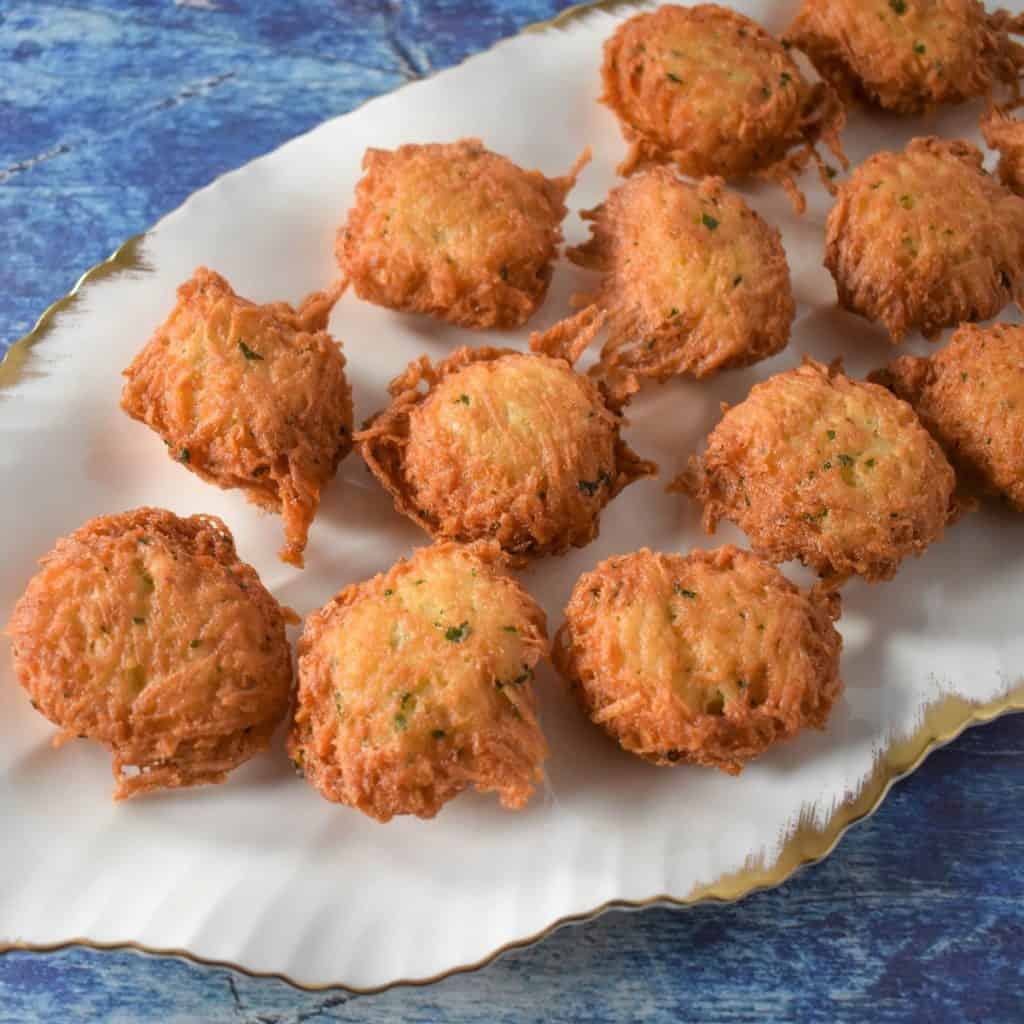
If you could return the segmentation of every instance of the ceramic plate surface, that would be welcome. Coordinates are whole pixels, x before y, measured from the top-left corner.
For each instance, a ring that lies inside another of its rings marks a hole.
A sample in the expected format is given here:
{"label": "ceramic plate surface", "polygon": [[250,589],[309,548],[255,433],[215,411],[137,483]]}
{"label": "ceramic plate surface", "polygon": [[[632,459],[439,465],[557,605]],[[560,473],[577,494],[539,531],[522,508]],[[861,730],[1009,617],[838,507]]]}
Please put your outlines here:
{"label": "ceramic plate surface", "polygon": [[[949,531],[946,539],[884,586],[850,585],[845,591],[843,676],[848,687],[825,732],[807,734],[770,752],[737,779],[701,769],[658,770],[622,753],[584,720],[548,667],[537,676],[543,724],[552,748],[546,786],[523,813],[504,813],[493,799],[465,793],[431,822],[402,819],[385,826],[323,800],[292,773],[280,743],[215,787],[113,805],[108,754],[89,742],[51,749],[52,728],[31,709],[3,654],[0,673],[0,942],[45,945],[76,939],[180,951],[305,983],[365,988],[438,976],[612,902],[735,896],[783,878],[796,864],[827,852],[846,823],[874,807],[892,778],[968,723],[1023,704],[1024,525],[1007,513],[986,507]],[[239,494],[210,488],[167,458],[160,438],[119,411],[120,372],[170,309],[176,287],[202,262],[224,273],[239,292],[258,301],[293,300],[333,281],[333,234],[350,201],[365,147],[476,137],[523,165],[562,174],[588,143],[596,155],[571,196],[566,240],[576,244],[588,234],[575,211],[596,205],[612,185],[625,147],[611,113],[597,104],[600,45],[626,13],[593,10],[540,33],[527,33],[457,67],[334,120],[201,190],[91,282],[11,357],[0,399],[1,544],[0,616],[5,622],[38,557],[88,517],[147,504],[222,516],[277,598],[306,615],[343,586],[385,569],[426,539],[397,513],[355,454],[342,465],[313,528],[304,572],[277,562],[281,520],[257,513]],[[630,411],[629,441],[641,455],[661,463],[662,477],[632,486],[605,510],[600,538],[586,549],[538,564],[523,580],[547,610],[553,634],[575,578],[602,558],[644,545],[669,551],[743,540],[727,526],[713,542],[700,533],[697,508],[663,489],[717,419],[719,401],[739,402],[753,383],[810,355],[826,361],[841,355],[856,376],[880,365],[892,354],[881,331],[836,309],[833,282],[820,263],[829,196],[807,174],[808,211],[797,219],[781,189],[755,183],[742,192],[784,234],[799,309],[791,343],[783,355],[749,370],[646,390]],[[344,343],[360,421],[385,403],[387,381],[423,352],[439,359],[461,344],[525,344],[528,332],[482,336],[376,308],[348,294],[333,312],[330,328]],[[853,115],[844,139],[853,162],[924,132],[975,139],[980,105],[970,104],[921,120]],[[529,328],[545,327],[566,314],[571,293],[594,285],[593,277],[561,261],[548,300]],[[793,5],[750,2],[734,5],[781,32]]]}

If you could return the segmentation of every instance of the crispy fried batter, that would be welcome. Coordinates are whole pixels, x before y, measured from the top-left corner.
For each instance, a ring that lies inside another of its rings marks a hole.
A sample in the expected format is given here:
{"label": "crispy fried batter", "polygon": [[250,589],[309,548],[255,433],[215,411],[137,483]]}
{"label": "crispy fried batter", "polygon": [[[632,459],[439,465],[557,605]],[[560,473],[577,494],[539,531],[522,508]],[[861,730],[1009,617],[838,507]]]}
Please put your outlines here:
{"label": "crispy fried batter", "polygon": [[1019,196],[1024,196],[1024,123],[1012,117],[1004,111],[992,108],[986,114],[981,123],[983,135],[988,145],[1000,153],[1000,158],[997,171],[1000,180],[1006,187]]}
{"label": "crispy fried batter", "polygon": [[631,752],[662,767],[690,761],[735,774],[776,741],[790,738],[807,725],[822,728],[843,687],[838,675],[841,638],[832,623],[840,611],[837,595],[803,594],[774,567],[731,545],[711,551],[696,550],[687,556],[654,553],[647,549],[607,560],[578,579],[554,644],[553,659],[591,719]]}
{"label": "crispy fried batter", "polygon": [[584,244],[568,250],[569,260],[605,275],[596,294],[578,297],[580,302],[593,302],[608,312],[609,336],[602,353],[601,374],[610,380],[634,374],[661,380],[686,372],[702,378],[722,369],[746,366],[773,355],[786,346],[795,310],[787,261],[778,230],[767,225],[739,196],[725,189],[721,179],[705,179],[699,186],[682,182],[667,168],[657,167],[633,177],[612,191],[602,205],[581,215],[592,222],[592,237]]}
{"label": "crispy fried batter", "polygon": [[288,708],[292,679],[291,655],[285,632],[286,613],[262,585],[253,567],[238,560],[230,530],[213,516],[178,517],[163,509],[143,508],[93,519],[54,546],[16,606],[9,627],[17,676],[38,710],[60,728],[55,746],[77,736],[98,740],[112,751],[117,801],[156,789],[224,782],[229,771],[268,746],[271,735]]}
{"label": "crispy fried batter", "polygon": [[999,323],[988,327],[965,324],[955,332],[947,345],[929,358],[903,357],[872,378],[892,389],[899,397],[910,403],[956,467],[962,481],[973,489],[1002,496],[1016,509],[1024,512],[1024,326]]}
{"label": "crispy fried batter", "polygon": [[656,471],[656,467],[639,459],[620,438],[620,417],[610,408],[593,382],[575,372],[565,360],[486,347],[461,349],[435,367],[422,356],[390,385],[391,405],[371,419],[356,439],[366,463],[393,497],[397,509],[437,539],[465,541],[494,538],[507,552],[523,555],[561,554],[571,546],[584,546],[597,535],[601,509],[627,485]]}
{"label": "crispy fried batter", "polygon": [[870,582],[892,578],[904,558],[919,554],[940,538],[957,509],[954,501],[955,475],[941,450],[920,423],[910,406],[875,384],[851,380],[838,369],[807,359],[801,367],[776,375],[754,387],[745,401],[727,411],[708,439],[707,449],[669,488],[686,492],[704,505],[704,528],[712,534],[719,519],[731,519],[746,532],[756,553],[775,563],[796,558],[836,583],[856,573]]}
{"label": "crispy fried batter", "polygon": [[538,171],[526,171],[504,157],[488,151],[478,139],[464,139],[452,144],[404,145],[393,151],[368,149],[362,162],[366,173],[357,186],[355,203],[337,236],[336,253],[339,264],[361,298],[392,309],[430,315],[466,328],[520,327],[536,311],[546,295],[561,238],[561,223],[567,212],[565,199],[591,154],[587,149],[564,177],[549,179]]}
{"label": "crispy fried batter", "polygon": [[352,400],[341,349],[323,329],[336,295],[312,294],[297,311],[283,302],[260,306],[237,296],[223,277],[202,266],[179,289],[177,306],[127,368],[121,408],[163,436],[170,457],[209,482],[224,488],[240,488],[251,503],[283,515],[285,538],[280,559],[301,567],[308,533],[323,489],[352,447]]}
{"label": "crispy fried batter", "polygon": [[1009,39],[1008,32],[1020,32],[1022,21],[1001,11],[989,16],[980,0],[805,0],[785,40],[807,53],[822,77],[832,82],[846,101],[860,98],[889,110],[905,113],[919,112],[940,104],[955,103],[986,94],[1000,81],[1017,92],[1024,50]]}
{"label": "crispy fried batter", "polygon": [[840,188],[839,197],[827,220],[825,264],[835,278],[840,305],[885,326],[895,344],[908,332],[918,327],[925,336],[933,339],[943,327],[994,316],[1011,300],[1020,303],[1024,288],[1024,199],[1011,194],[983,172],[981,151],[967,142],[930,137],[913,139],[902,153],[878,152],[865,161]]}
{"label": "crispy fried batter", "polygon": [[618,172],[625,175],[648,162],[672,162],[690,176],[718,175],[730,179],[754,173],[778,180],[787,189],[799,213],[805,201],[792,180],[814,158],[827,188],[833,188],[814,145],[821,140],[846,165],[839,138],[845,115],[833,89],[825,83],[809,84],[781,44],[751,19],[715,4],[703,4],[692,7],[669,5],[627,19],[605,43],[602,73],[604,92],[601,99],[617,116],[630,149]]}
{"label": "crispy fried batter", "polygon": [[468,787],[498,794],[503,807],[523,808],[540,780],[548,748],[538,723],[532,682],[535,664],[549,653],[544,612],[506,571],[499,547],[492,542],[462,547],[447,542],[422,549],[371,580],[348,586],[308,619],[299,646],[299,697],[288,741],[289,754],[310,783],[327,799],[352,806],[384,823],[397,813],[432,818],[443,804]]}

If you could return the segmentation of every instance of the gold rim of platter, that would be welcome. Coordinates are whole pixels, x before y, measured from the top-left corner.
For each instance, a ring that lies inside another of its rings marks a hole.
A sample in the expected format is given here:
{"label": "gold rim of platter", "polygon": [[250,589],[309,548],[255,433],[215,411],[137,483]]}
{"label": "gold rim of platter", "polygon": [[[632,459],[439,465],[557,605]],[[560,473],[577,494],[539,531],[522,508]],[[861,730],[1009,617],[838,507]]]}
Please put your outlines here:
{"label": "gold rim of platter", "polygon": [[[986,704],[973,704],[957,696],[948,696],[926,710],[920,726],[912,735],[894,742],[878,758],[874,770],[858,794],[838,805],[826,823],[801,822],[789,837],[770,866],[758,861],[680,897],[665,893],[642,900],[610,900],[587,911],[559,918],[535,934],[505,944],[473,962],[456,966],[426,978],[398,979],[380,985],[362,988],[341,983],[304,984],[280,972],[254,971],[231,961],[206,958],[184,949],[152,947],[132,941],[103,943],[77,936],[53,943],[0,942],[0,954],[15,951],[50,953],[79,945],[94,950],[131,950],[148,955],[177,957],[202,966],[233,970],[253,978],[273,978],[310,993],[341,989],[360,995],[372,995],[398,986],[420,987],[484,967],[503,954],[535,944],[564,926],[589,921],[610,910],[634,910],[657,906],[688,907],[704,903],[734,903],[755,892],[779,887],[800,869],[826,859],[850,827],[875,813],[894,784],[914,771],[930,753],[954,740],[967,728],[988,722],[1007,713],[1024,711],[1024,679],[1005,695]],[[111,277],[147,269],[142,254],[144,234],[129,239],[106,260],[87,270],[68,293],[45,310],[30,332],[11,346],[0,364],[0,392],[17,384],[26,368],[30,350],[49,335],[59,315],[73,307],[85,286]],[[569,7],[551,19],[526,26],[520,34],[536,33],[564,27],[595,10],[609,11],[635,5],[636,0],[595,0]]]}

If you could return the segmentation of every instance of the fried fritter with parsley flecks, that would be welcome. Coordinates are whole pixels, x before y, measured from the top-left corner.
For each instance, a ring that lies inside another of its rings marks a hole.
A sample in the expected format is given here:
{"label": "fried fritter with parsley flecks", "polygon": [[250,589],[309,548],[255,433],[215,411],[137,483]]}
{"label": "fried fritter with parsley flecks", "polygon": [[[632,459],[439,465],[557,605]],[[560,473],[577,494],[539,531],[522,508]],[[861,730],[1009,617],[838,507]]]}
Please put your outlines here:
{"label": "fried fritter with parsley flecks", "polygon": [[283,516],[285,541],[279,558],[301,568],[309,530],[323,490],[352,446],[352,401],[341,348],[323,328],[337,294],[313,293],[297,311],[284,302],[260,306],[237,295],[222,276],[202,266],[178,289],[178,304],[125,371],[121,408],[162,436],[170,457],[205,480],[222,488],[242,490],[248,501]]}
{"label": "fried fritter with parsley flecks", "polygon": [[919,554],[942,537],[946,525],[960,510],[954,499],[955,474],[938,445],[921,424],[911,407],[880,386],[850,379],[838,369],[807,359],[802,366],[776,375],[755,386],[744,401],[726,411],[708,439],[706,449],[669,488],[686,492],[703,505],[705,530],[712,534],[719,519],[731,519],[746,533],[756,554],[776,563],[797,559],[834,583],[856,574],[871,582],[892,578],[904,558]]}
{"label": "fried fritter with parsley flecks", "polygon": [[734,774],[772,745],[810,726],[822,729],[843,688],[839,675],[840,636],[832,623],[839,611],[839,596],[801,592],[774,567],[751,554],[728,545],[713,551],[696,550],[687,555],[653,553],[647,549],[608,559],[577,580],[554,646],[553,659],[592,721],[610,734],[624,749],[662,767],[692,762]]}
{"label": "fried fritter with parsley flecks", "polygon": [[383,823],[402,813],[429,819],[465,788],[496,793],[505,808],[522,809],[543,777],[542,766],[548,751],[537,717],[533,681],[535,666],[548,652],[544,613],[504,569],[500,550],[493,542],[466,546],[445,543],[422,549],[374,579],[346,587],[308,619],[299,645],[299,689],[287,748],[298,770],[326,799],[354,807]]}
{"label": "fried fritter with parsley flecks", "polygon": [[112,750],[117,801],[154,790],[224,782],[228,772],[264,749],[289,707],[293,671],[284,622],[294,617],[266,591],[253,568],[238,559],[230,531],[211,515],[182,518],[162,509],[142,508],[129,512],[95,518],[57,542],[19,599],[8,627],[17,676],[36,709],[59,728],[55,746],[77,737],[95,740]]}

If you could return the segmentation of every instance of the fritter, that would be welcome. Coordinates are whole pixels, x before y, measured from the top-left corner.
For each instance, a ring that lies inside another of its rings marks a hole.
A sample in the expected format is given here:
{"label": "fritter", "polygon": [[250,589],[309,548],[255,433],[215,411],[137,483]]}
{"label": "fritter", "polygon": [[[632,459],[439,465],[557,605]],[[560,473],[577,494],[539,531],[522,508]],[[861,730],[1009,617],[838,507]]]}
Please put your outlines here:
{"label": "fritter", "polygon": [[363,159],[365,174],[357,186],[355,202],[337,236],[336,253],[341,270],[362,299],[399,311],[427,314],[466,328],[505,328],[522,326],[537,309],[546,295],[561,238],[561,223],[567,212],[565,199],[591,154],[587,149],[564,177],[549,179],[536,170],[529,171],[486,149],[478,139],[464,139],[452,144],[404,145],[393,151],[368,149]]}
{"label": "fritter", "polygon": [[846,102],[858,97],[888,110],[904,113],[919,112],[941,104],[953,104],[989,93],[998,82],[1017,90],[1024,50],[1009,39],[1009,32],[1019,32],[1024,21],[1000,11],[989,15],[979,0],[806,0],[785,39],[807,54],[820,74],[838,89]]}
{"label": "fritter", "polygon": [[942,446],[964,483],[974,489],[1003,496],[1013,508],[1024,512],[1024,326],[998,323],[987,327],[965,324],[955,332],[947,345],[929,358],[904,357],[896,360],[875,378],[913,406],[925,426]]}
{"label": "fritter", "polygon": [[112,751],[117,801],[153,790],[224,782],[228,772],[268,746],[272,733],[288,709],[293,671],[284,623],[293,613],[280,607],[263,586],[254,568],[238,559],[230,530],[212,515],[181,518],[163,509],[143,508],[125,513],[95,518],[55,544],[17,604],[7,630],[11,636],[16,674],[36,709],[57,726],[56,747],[77,736],[99,741]]}
{"label": "fritter", "polygon": [[662,767],[692,762],[735,774],[777,740],[790,738],[807,725],[822,729],[843,687],[838,674],[841,637],[832,624],[840,609],[837,595],[804,594],[773,566],[731,545],[711,551],[694,550],[687,556],[654,553],[647,549],[604,561],[577,581],[554,645],[554,660],[591,720],[605,729],[624,749]]}
{"label": "fritter", "polygon": [[825,264],[835,279],[840,305],[885,327],[896,344],[915,327],[931,339],[944,327],[995,316],[1010,300],[1019,303],[1024,292],[1024,200],[1003,188],[982,169],[982,153],[968,142],[930,137],[913,139],[902,153],[878,152],[865,161],[843,185],[827,221]]}
{"label": "fritter", "polygon": [[258,305],[238,296],[220,275],[202,266],[178,289],[178,304],[124,373],[127,378],[120,404],[125,411],[161,435],[171,458],[220,488],[240,488],[251,503],[284,516],[285,545],[278,555],[282,560],[302,568],[307,536],[323,490],[352,446],[352,400],[340,346],[323,329],[337,294],[313,293],[297,311],[285,303]]}
{"label": "fritter", "polygon": [[754,387],[745,401],[727,410],[708,439],[706,452],[669,488],[686,492],[704,505],[704,528],[712,534],[719,519],[731,519],[747,534],[756,553],[774,563],[797,559],[836,583],[856,573],[870,582],[892,578],[904,557],[921,553],[939,538],[956,511],[954,470],[909,405],[878,385],[851,380],[838,369],[807,359],[801,367],[775,375]]}
{"label": "fritter", "polygon": [[706,179],[697,186],[679,180],[669,169],[658,167],[633,177],[612,191],[603,204],[581,215],[592,222],[592,238],[566,253],[572,262],[605,275],[596,294],[581,296],[579,302],[594,302],[608,313],[609,336],[602,353],[602,371],[610,379],[630,374],[662,380],[686,372],[702,378],[722,369],[746,366],[779,352],[787,344],[795,309],[787,261],[778,230],[767,225],[739,196],[725,189],[721,179]]}
{"label": "fritter", "polygon": [[630,149],[618,172],[624,175],[649,162],[674,162],[684,174],[696,177],[715,175],[730,179],[755,173],[781,182],[790,194],[799,212],[805,200],[792,180],[814,158],[826,187],[832,188],[829,174],[814,145],[822,140],[845,166],[846,162],[838,137],[846,116],[834,90],[826,83],[809,84],[782,45],[753,20],[712,3],[689,7],[669,5],[627,19],[604,44],[602,101],[616,114]]}
{"label": "fritter", "polygon": [[1019,196],[1024,196],[1024,123],[1010,116],[1006,112],[992,108],[982,120],[982,130],[986,143],[1000,154],[997,172],[1000,180],[1004,186]]}
{"label": "fritter", "polygon": [[354,807],[383,823],[398,813],[430,818],[465,788],[497,793],[503,807],[523,808],[542,777],[547,745],[538,722],[532,681],[535,667],[548,648],[544,613],[504,569],[500,549],[492,542],[463,547],[447,542],[423,549],[373,579],[346,587],[308,619],[300,642],[298,698],[287,751],[303,775],[326,799]]}
{"label": "fritter", "polygon": [[621,419],[591,380],[575,372],[566,360],[487,347],[459,350],[435,367],[423,356],[391,383],[392,404],[373,418],[355,439],[368,466],[394,498],[396,508],[435,538],[464,542],[494,538],[507,553],[534,556],[563,553],[571,546],[583,547],[598,534],[600,510],[630,483],[657,470],[653,464],[640,460],[620,438]]}

